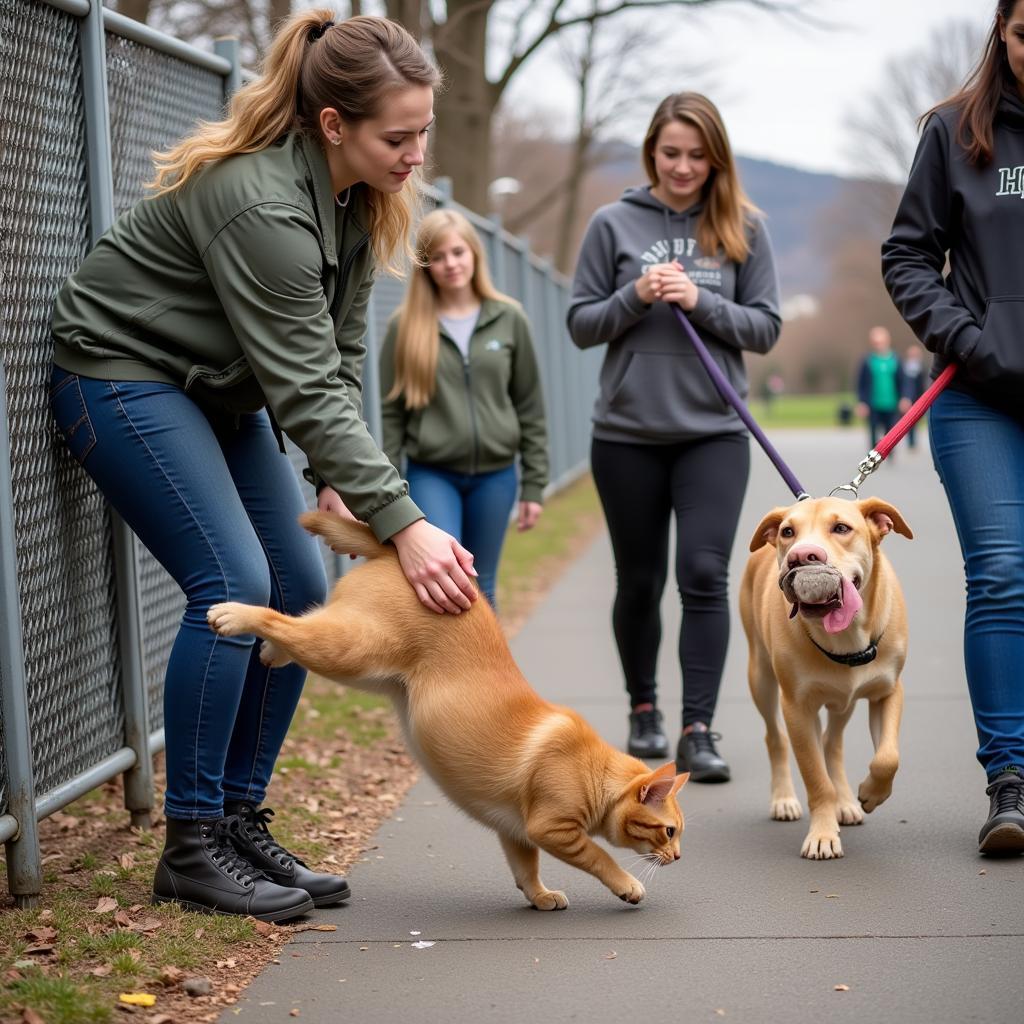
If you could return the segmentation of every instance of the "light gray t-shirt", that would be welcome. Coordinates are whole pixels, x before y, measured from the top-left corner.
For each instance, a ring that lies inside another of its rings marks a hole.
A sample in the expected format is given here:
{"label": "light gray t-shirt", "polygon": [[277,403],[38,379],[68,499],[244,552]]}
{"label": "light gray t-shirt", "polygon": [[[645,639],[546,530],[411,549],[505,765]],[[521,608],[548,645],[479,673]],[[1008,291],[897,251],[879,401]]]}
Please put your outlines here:
{"label": "light gray t-shirt", "polygon": [[439,321],[441,325],[458,347],[464,359],[468,359],[469,344],[478,319],[480,311],[479,307],[471,313],[462,317],[440,316]]}

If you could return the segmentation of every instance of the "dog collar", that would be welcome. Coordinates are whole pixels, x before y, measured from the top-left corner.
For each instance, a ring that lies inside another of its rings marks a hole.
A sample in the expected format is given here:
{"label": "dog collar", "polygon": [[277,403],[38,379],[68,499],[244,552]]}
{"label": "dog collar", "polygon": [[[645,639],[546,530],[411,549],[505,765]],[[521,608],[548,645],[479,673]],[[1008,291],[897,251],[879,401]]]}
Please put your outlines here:
{"label": "dog collar", "polygon": [[817,643],[805,629],[805,634],[814,646],[832,661],[850,667],[855,667],[871,663],[877,656],[877,644],[881,642],[882,635],[875,641],[870,643],[867,647],[860,651],[847,654],[838,654],[827,650]]}

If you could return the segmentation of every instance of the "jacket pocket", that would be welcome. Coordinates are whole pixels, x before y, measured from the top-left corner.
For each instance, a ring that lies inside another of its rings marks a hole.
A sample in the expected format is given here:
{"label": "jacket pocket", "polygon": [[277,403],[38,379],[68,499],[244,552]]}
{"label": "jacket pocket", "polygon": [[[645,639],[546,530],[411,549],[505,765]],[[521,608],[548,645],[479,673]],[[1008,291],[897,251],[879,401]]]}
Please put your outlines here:
{"label": "jacket pocket", "polygon": [[243,356],[220,370],[201,365],[193,366],[187,374],[184,390],[197,404],[236,413],[256,412],[266,404],[266,400],[247,360]]}
{"label": "jacket pocket", "polygon": [[679,437],[722,429],[724,418],[729,415],[729,409],[695,353],[683,349],[675,353],[633,352],[622,380],[608,398],[607,407],[601,421],[608,426],[651,437]]}
{"label": "jacket pocket", "polygon": [[1002,393],[1015,393],[1019,396],[1024,385],[1024,296],[994,297],[988,300],[980,334],[974,347],[966,360],[965,367],[970,377],[985,388]]}
{"label": "jacket pocket", "polygon": [[96,443],[96,436],[81,390],[80,378],[74,374],[69,374],[52,386],[50,397],[51,408],[58,427],[69,449],[76,460],[82,465]]}

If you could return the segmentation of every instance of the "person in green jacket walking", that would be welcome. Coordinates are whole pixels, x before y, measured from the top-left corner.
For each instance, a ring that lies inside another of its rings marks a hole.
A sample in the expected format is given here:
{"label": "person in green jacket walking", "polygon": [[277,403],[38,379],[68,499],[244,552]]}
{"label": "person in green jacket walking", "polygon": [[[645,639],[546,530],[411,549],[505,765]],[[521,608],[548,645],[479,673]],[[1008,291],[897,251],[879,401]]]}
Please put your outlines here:
{"label": "person in green jacket walking", "polygon": [[404,451],[410,493],[431,521],[462,541],[474,552],[482,592],[494,606],[496,577],[502,544],[516,496],[516,455],[521,459],[520,498],[517,519],[518,530],[532,529],[541,514],[543,493],[548,481],[548,461],[542,388],[529,325],[519,303],[494,289],[479,236],[467,219],[455,210],[439,209],[425,217],[418,228],[416,246],[419,269],[413,273],[402,305],[391,322],[381,352],[382,423],[384,450],[397,469]]}
{"label": "person in green jacket walking", "polygon": [[284,21],[267,56],[264,74],[235,94],[226,120],[209,124],[157,159],[154,193],[120,217],[59,292],[51,322],[55,343],[50,405],[70,450],[116,510],[181,586],[187,605],[168,663],[165,684],[167,838],[154,881],[154,900],[278,921],[350,897],[345,878],[313,872],[272,838],[262,801],[306,676],[296,665],[272,669],[262,664],[253,637],[217,638],[205,623],[208,607],[225,599],[266,605],[294,615],[325,598],[326,580],[316,544],[295,522],[304,500],[278,435],[282,429],[307,455],[322,509],[350,512],[394,544],[418,599],[434,611],[460,612],[476,598],[471,553],[427,521],[362,421],[361,384],[367,304],[376,266],[391,267],[406,246],[438,72],[404,28],[380,18],[358,17],[334,24],[331,11],[312,9]]}

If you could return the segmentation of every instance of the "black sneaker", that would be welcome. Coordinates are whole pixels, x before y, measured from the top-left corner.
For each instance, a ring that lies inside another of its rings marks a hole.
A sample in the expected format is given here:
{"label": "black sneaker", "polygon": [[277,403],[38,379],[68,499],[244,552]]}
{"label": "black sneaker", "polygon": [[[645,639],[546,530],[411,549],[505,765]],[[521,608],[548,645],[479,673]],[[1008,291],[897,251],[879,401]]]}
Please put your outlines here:
{"label": "black sneaker", "polygon": [[629,736],[627,748],[629,754],[636,757],[648,759],[666,758],[668,754],[668,741],[663,729],[661,712],[654,708],[648,710],[632,711],[629,716]]}
{"label": "black sneaker", "polygon": [[997,776],[986,789],[986,794],[990,796],[990,807],[989,816],[979,835],[979,853],[996,856],[1009,856],[1024,853],[1024,776],[1015,768],[1004,771]]}
{"label": "black sneaker", "polygon": [[694,728],[691,732],[682,734],[677,747],[676,766],[678,773],[689,772],[691,781],[707,783],[717,783],[730,781],[731,775],[729,766],[719,754],[714,744],[722,738],[720,734],[706,729]]}
{"label": "black sneaker", "polygon": [[334,905],[348,900],[351,895],[350,887],[346,879],[341,875],[311,871],[302,861],[279,844],[269,830],[269,822],[275,813],[269,808],[257,809],[256,805],[245,801],[225,801],[225,811],[238,816],[241,828],[232,835],[232,840],[240,855],[279,885],[305,890],[310,896],[314,905],[319,908]]}

